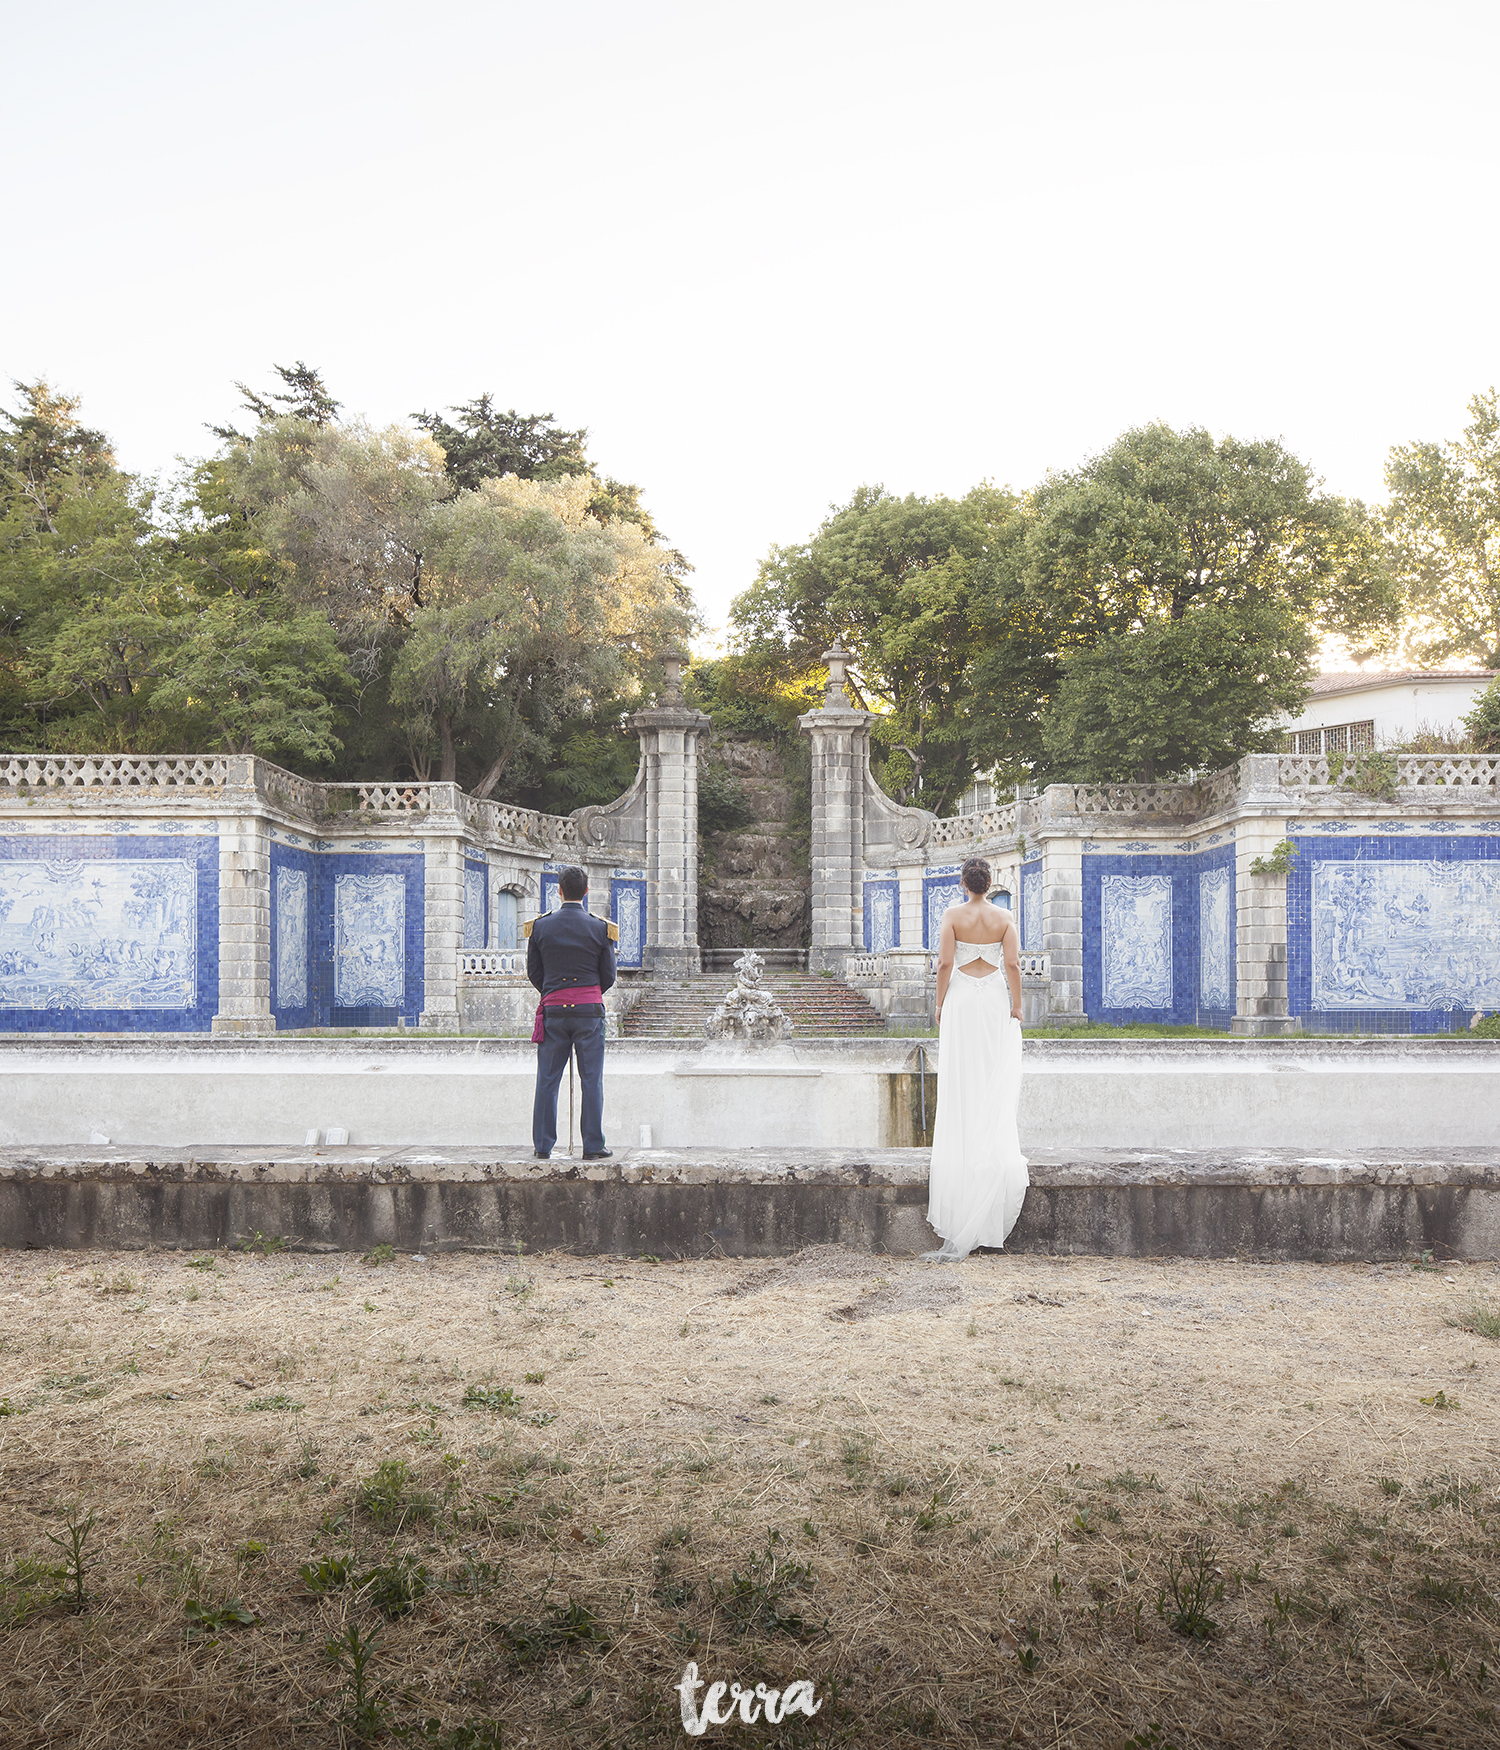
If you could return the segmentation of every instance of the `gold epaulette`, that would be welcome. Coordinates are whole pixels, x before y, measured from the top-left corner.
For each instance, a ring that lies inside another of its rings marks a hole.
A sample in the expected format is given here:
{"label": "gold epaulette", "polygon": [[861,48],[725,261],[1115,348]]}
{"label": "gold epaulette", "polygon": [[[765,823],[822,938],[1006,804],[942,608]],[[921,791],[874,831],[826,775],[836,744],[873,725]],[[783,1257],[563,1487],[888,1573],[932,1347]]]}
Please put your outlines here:
{"label": "gold epaulette", "polygon": [[618,925],[610,920],[606,925],[607,929],[608,937],[611,942],[618,942],[620,933]]}
{"label": "gold epaulette", "polygon": [[523,938],[528,940],[531,936],[536,919],[532,918],[523,923],[521,933]]}

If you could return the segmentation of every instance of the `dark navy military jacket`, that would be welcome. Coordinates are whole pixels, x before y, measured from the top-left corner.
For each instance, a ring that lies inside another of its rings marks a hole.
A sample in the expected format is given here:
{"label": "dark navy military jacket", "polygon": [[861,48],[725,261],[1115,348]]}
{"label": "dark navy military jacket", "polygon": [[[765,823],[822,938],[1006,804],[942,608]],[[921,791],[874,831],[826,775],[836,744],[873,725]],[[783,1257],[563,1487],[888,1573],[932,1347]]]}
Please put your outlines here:
{"label": "dark navy military jacket", "polygon": [[610,926],[604,919],[592,917],[579,902],[564,902],[557,911],[537,917],[529,927],[527,971],[530,983],[543,995],[560,989],[595,986],[606,992],[616,981],[616,961]]}

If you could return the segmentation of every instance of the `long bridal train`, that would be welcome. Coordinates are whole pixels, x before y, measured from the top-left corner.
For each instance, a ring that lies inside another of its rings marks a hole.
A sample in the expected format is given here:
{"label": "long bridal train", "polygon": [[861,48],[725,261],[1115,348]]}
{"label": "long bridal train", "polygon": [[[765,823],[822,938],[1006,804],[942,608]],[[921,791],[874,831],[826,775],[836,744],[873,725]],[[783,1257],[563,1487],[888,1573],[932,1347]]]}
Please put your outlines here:
{"label": "long bridal train", "polygon": [[1011,994],[1002,971],[976,978],[956,971],[948,986],[939,1027],[939,1098],[931,1157],[928,1222],[944,1241],[941,1251],[923,1255],[932,1261],[959,1262],[976,1246],[1002,1247],[1018,1218],[1029,1182],[1026,1157],[1020,1152],[1016,1123],[1022,1065],[1022,1029],[1011,1013]]}

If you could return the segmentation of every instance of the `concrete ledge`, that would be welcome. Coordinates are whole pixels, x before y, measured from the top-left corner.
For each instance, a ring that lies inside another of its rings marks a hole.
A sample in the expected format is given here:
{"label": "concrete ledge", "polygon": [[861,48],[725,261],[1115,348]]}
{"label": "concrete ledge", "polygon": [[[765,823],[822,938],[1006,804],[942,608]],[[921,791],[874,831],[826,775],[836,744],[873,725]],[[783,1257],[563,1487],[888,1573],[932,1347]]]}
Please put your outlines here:
{"label": "concrete ledge", "polygon": [[[527,1041],[472,1038],[75,1036],[0,1038],[0,1147],[84,1143],[96,1133],[133,1148],[291,1144],[311,1130],[342,1128],[360,1146],[523,1147],[530,1138],[536,1050]],[[1022,1146],[1040,1157],[1114,1149],[1361,1151],[1369,1149],[1500,1148],[1500,1041],[1449,1039],[1027,1039],[1019,1116]],[[775,1148],[870,1149],[918,1143],[935,1108],[941,1066],[935,1040],[877,1038],[795,1040],[775,1046],[627,1039],[607,1047],[604,1127],[616,1146],[636,1140],[648,1124],[656,1145],[679,1150],[731,1148],[748,1138]],[[558,1114],[567,1137],[566,1081]]]}
{"label": "concrete ledge", "polygon": [[[539,1162],[522,1150],[241,1148],[114,1150],[103,1148],[0,1150],[0,1246],[207,1249],[241,1243],[259,1233],[301,1250],[362,1251],[383,1243],[404,1251],[570,1249],[581,1253],[779,1255],[819,1243],[906,1255],[935,1243],[925,1221],[928,1153],[921,1149],[631,1150],[606,1163]],[[1500,1151],[1437,1150],[1338,1156],[1245,1151],[1097,1152],[1033,1157],[1032,1185],[1009,1249],[1026,1252],[1330,1261],[1500,1256]]]}

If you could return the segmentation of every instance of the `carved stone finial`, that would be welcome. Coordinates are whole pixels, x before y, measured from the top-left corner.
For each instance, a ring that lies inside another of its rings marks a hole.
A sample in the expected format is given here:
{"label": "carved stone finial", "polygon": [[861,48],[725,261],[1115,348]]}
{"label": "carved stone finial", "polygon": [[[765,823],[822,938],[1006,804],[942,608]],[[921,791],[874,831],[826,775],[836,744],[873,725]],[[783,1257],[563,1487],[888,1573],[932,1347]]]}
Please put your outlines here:
{"label": "carved stone finial", "polygon": [[852,653],[835,644],[832,648],[824,652],[822,658],[829,670],[829,680],[824,702],[825,709],[850,709],[850,702],[844,690],[844,680],[847,666],[853,659]]}
{"label": "carved stone finial", "polygon": [[663,681],[661,703],[681,703],[683,699],[681,675],[683,668],[689,660],[689,654],[679,648],[662,652],[660,659],[663,671]]}

